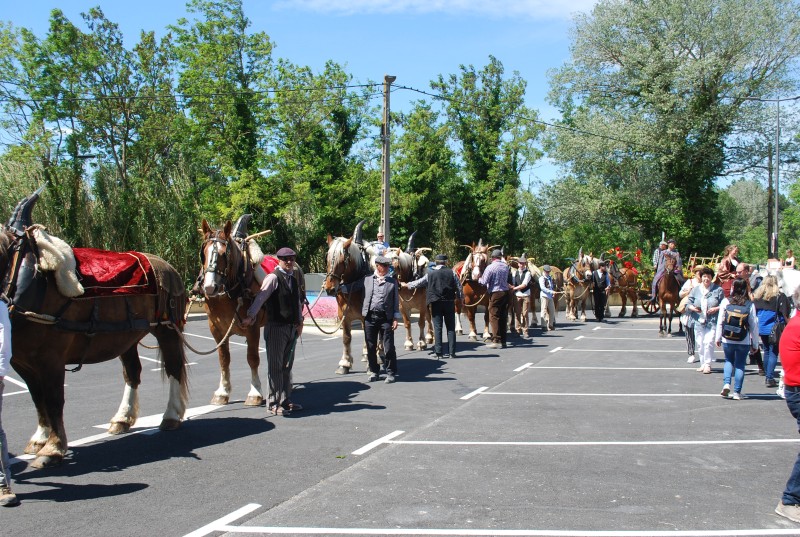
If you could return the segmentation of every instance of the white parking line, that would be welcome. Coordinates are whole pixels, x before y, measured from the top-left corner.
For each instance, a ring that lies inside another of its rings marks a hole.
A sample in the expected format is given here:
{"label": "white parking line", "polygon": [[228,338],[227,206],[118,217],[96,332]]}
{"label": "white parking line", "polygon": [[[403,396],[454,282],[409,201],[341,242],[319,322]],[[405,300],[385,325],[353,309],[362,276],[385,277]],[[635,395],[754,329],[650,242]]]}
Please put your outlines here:
{"label": "white parking line", "polygon": [[513,372],[519,372],[524,370],[525,369],[529,368],[534,364],[529,362],[513,370]]}
{"label": "white parking line", "polygon": [[239,529],[235,527],[227,527],[227,524],[243,517],[261,507],[260,504],[251,503],[205,526],[185,535],[185,537],[203,537],[214,532],[235,531]]}
{"label": "white parking line", "polygon": [[575,447],[592,446],[652,446],[697,445],[727,445],[750,444],[776,444],[797,443],[797,438],[787,438],[785,439],[756,439],[734,440],[696,440],[632,441],[448,441],[426,440],[394,440],[386,443],[395,444],[417,445],[478,446],[527,446],[531,447],[550,446],[571,446]]}
{"label": "white parking line", "polygon": [[646,341],[655,342],[657,341],[670,342],[673,340],[666,338],[661,338],[655,337],[651,338],[619,337],[609,337],[579,336],[584,339],[599,340],[615,340],[638,341]]}
{"label": "white parking line", "polygon": [[485,386],[484,386],[460,398],[462,400],[467,400],[479,394],[488,389],[490,388]]}
{"label": "white parking line", "polygon": [[[184,335],[187,335],[199,338],[208,340],[215,341],[213,337],[200,335],[198,334],[193,334],[188,332],[184,332]],[[229,344],[232,345],[247,347],[247,343],[243,343],[231,340],[229,340]],[[259,351],[266,352],[266,348],[259,347]]]}
{"label": "white parking line", "polygon": [[563,349],[563,347],[559,346],[560,347],[556,347],[548,352],[553,353],[554,353],[558,351]]}
{"label": "white parking line", "polygon": [[574,337],[574,340],[579,340],[584,339],[585,336],[581,335]]}
{"label": "white parking line", "polygon": [[27,389],[27,385],[25,383],[10,376],[6,376],[5,375],[4,380],[23,388]]}
{"label": "white parking line", "polygon": [[357,455],[361,455],[369,451],[382,444],[387,443],[392,439],[399,435],[404,433],[404,431],[397,430],[364,446],[356,451],[352,452],[352,454]]}
{"label": "white parking line", "polygon": [[[723,400],[719,393],[705,394],[671,393],[598,393],[578,392],[574,393],[552,392],[482,392],[481,395],[525,396],[559,396],[582,397],[653,397],[657,398],[662,397],[715,397]],[[777,395],[764,394],[766,395],[759,395],[759,399],[764,398],[778,398]]]}
{"label": "white parking line", "polygon": [[[678,350],[663,350],[641,349],[585,349],[569,348],[568,351],[573,352],[589,352],[593,353],[602,352],[609,352],[620,353],[624,352],[639,353],[681,353],[686,356],[686,349]],[[558,347],[549,352],[554,352],[562,349],[562,347]]]}

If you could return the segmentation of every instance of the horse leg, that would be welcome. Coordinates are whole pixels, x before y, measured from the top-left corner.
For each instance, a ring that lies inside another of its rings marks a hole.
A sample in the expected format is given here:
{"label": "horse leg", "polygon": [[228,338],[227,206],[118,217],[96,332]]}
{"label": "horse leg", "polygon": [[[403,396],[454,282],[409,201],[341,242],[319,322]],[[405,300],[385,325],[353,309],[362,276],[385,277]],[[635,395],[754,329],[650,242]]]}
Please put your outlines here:
{"label": "horse leg", "polygon": [[[229,343],[226,342],[218,348],[218,358],[220,369],[220,383],[218,388],[213,394],[210,404],[215,405],[228,405],[232,387],[230,377],[230,365],[231,359],[229,347]],[[248,355],[249,353],[249,345],[248,347]]]}
{"label": "horse leg", "polygon": [[26,384],[37,412],[38,423],[35,431],[24,449],[24,454],[34,455],[44,446],[51,432],[51,428],[46,413],[42,391],[39,380],[33,376],[29,376],[25,371],[18,371]]}
{"label": "horse leg", "polygon": [[413,350],[414,346],[413,341],[413,336],[411,326],[411,319],[410,317],[411,313],[410,308],[406,303],[402,303],[400,308],[403,322],[406,332],[406,338],[404,343],[404,347],[406,351]]}
{"label": "horse leg", "polygon": [[490,324],[488,306],[488,300],[485,306],[484,318],[484,322],[483,341],[491,341],[493,335],[490,331]]}
{"label": "horse leg", "polygon": [[429,309],[426,304],[425,310],[426,322],[426,345],[432,345],[434,342],[433,329],[433,325],[432,316]]}
{"label": "horse leg", "polygon": [[581,310],[581,314],[580,318],[581,322],[586,322],[587,318],[586,317],[586,303],[587,299],[586,292],[584,292],[584,294],[583,298],[580,303]]}
{"label": "horse leg", "polygon": [[418,322],[419,334],[419,339],[417,345],[417,350],[423,350],[427,348],[427,342],[425,339],[425,332],[427,317],[428,317],[427,312],[428,312],[426,307],[421,307],[419,310],[419,318]]}
{"label": "horse leg", "polygon": [[[531,293],[530,298],[529,312],[530,312],[532,316],[531,327],[538,327],[540,323],[539,322],[539,315],[537,310],[536,305],[537,298],[534,298],[533,293]],[[541,302],[541,298],[537,299]],[[546,321],[542,320],[542,324]]]}
{"label": "horse leg", "polygon": [[[56,359],[49,362],[57,365],[39,373],[42,402],[46,422],[49,426],[49,433],[44,444],[36,454],[36,458],[30,465],[35,468],[42,468],[59,465],[63,460],[68,444],[63,419],[65,369],[61,361]],[[40,363],[46,363],[45,359]]]}
{"label": "horse leg", "polygon": [[349,319],[345,318],[342,327],[342,335],[343,353],[338,365],[338,367],[335,372],[336,374],[345,375],[349,373],[353,366],[353,360],[350,352],[352,337],[351,323]]}
{"label": "horse leg", "polygon": [[476,313],[474,307],[467,307],[466,312],[467,317],[470,327],[470,332],[468,338],[471,341],[477,341],[477,336],[475,320]]}
{"label": "horse leg", "polygon": [[260,364],[259,347],[260,336],[258,327],[251,326],[246,335],[247,345],[247,360],[251,373],[251,382],[250,389],[244,404],[246,406],[261,406],[265,399],[263,394],[259,371]]}
{"label": "horse leg", "polygon": [[188,377],[186,369],[186,358],[183,344],[177,330],[183,330],[177,327],[173,328],[160,324],[150,331],[156,338],[159,344],[159,354],[163,369],[169,380],[169,397],[167,407],[163,415],[161,424],[159,426],[159,430],[174,430],[178,428],[185,414],[188,400]]}
{"label": "horse leg", "polygon": [[630,293],[630,297],[632,308],[632,317],[636,318],[638,316],[637,297],[635,293]]}
{"label": "horse leg", "polygon": [[108,433],[114,435],[127,433],[134,424],[138,416],[139,411],[138,388],[141,381],[141,375],[142,367],[136,347],[136,343],[133,346],[122,353],[120,357],[123,367],[123,376],[125,384],[122,400],[118,409],[114,416],[111,418]]}
{"label": "horse leg", "polygon": [[456,300],[455,317],[455,326],[456,334],[463,335],[463,327],[461,321],[462,306],[459,300]]}

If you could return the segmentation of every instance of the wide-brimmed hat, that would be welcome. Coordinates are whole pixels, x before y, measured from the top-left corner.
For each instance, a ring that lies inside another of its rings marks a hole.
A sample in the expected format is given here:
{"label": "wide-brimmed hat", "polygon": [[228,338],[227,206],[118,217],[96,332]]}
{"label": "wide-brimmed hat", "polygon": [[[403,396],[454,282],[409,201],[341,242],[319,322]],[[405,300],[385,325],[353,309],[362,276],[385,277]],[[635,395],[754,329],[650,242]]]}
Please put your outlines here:
{"label": "wide-brimmed hat", "polygon": [[491,257],[494,258],[501,258],[504,256],[503,255],[501,251],[502,250],[496,249],[491,252]]}
{"label": "wide-brimmed hat", "polygon": [[377,256],[375,259],[375,264],[388,265],[391,263],[389,259],[384,256]]}
{"label": "wide-brimmed hat", "polygon": [[545,272],[550,272],[551,270],[551,266],[546,264],[542,266],[542,270]]}
{"label": "wide-brimmed hat", "polygon": [[275,256],[279,258],[295,256],[297,255],[294,250],[288,247],[284,247],[280,249],[279,249]]}

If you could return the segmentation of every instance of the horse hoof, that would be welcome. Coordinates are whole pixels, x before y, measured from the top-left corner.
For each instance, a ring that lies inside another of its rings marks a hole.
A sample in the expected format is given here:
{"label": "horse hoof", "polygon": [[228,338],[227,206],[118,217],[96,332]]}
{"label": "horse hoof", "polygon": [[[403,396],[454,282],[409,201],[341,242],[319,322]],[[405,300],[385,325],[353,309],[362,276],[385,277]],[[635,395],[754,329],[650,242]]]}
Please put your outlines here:
{"label": "horse hoof", "polygon": [[116,435],[128,433],[130,430],[130,424],[125,422],[112,422],[107,432],[112,435]]}
{"label": "horse hoof", "polygon": [[160,430],[165,431],[169,431],[176,430],[180,428],[181,422],[180,420],[170,419],[163,419],[159,427]]}
{"label": "horse hoof", "polygon": [[468,341],[477,341],[477,336],[474,335],[470,335],[468,339],[470,340]]}
{"label": "horse hoof", "polygon": [[350,370],[350,368],[345,366],[339,366],[335,372],[335,374],[341,375],[345,375],[349,374]]}
{"label": "horse hoof", "polygon": [[30,455],[35,455],[44,447],[44,443],[29,442],[24,449],[24,453]]}
{"label": "horse hoof", "polygon": [[414,346],[413,343],[407,341],[407,342],[404,343],[404,349],[408,351],[413,350]]}
{"label": "horse hoof", "polygon": [[63,460],[63,456],[59,455],[42,455],[36,457],[30,465],[31,467],[39,469],[58,466],[62,464]]}
{"label": "horse hoof", "polygon": [[463,335],[463,330],[458,330],[456,331],[457,335],[463,336],[464,334]]}
{"label": "horse hoof", "polygon": [[427,344],[423,342],[419,342],[417,345],[417,350],[424,350],[427,348]]}
{"label": "horse hoof", "polygon": [[244,402],[244,406],[255,407],[260,406],[264,404],[264,398],[261,396],[248,396]]}
{"label": "horse hoof", "polygon": [[363,355],[361,359],[361,361],[366,363],[367,362],[368,362],[367,356],[365,355]]}
{"label": "horse hoof", "polygon": [[229,402],[229,396],[225,395],[214,395],[211,400],[209,404],[214,405],[222,406],[227,405]]}

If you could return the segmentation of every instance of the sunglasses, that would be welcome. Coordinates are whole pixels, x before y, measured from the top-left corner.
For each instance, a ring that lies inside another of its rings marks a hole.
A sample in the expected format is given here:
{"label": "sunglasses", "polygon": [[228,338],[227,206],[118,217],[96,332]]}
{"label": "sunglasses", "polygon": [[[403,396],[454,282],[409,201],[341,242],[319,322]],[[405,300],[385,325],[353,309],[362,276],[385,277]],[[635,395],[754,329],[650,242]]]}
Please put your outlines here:
{"label": "sunglasses", "polygon": [[288,257],[281,257],[277,258],[281,261],[288,262],[293,262],[297,259],[296,258],[295,256],[290,256]]}

